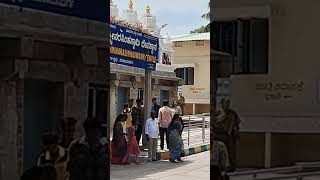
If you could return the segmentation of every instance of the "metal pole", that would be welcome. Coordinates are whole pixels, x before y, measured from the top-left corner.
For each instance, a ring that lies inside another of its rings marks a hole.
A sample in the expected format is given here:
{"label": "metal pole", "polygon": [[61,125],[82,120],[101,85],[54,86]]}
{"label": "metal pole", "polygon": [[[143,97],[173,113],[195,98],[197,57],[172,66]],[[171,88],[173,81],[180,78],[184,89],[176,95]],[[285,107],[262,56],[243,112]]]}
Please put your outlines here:
{"label": "metal pole", "polygon": [[144,147],[148,145],[147,144],[145,133],[145,130],[144,125],[147,119],[148,118],[151,111],[152,92],[152,71],[148,69],[146,69],[145,72],[145,77],[144,100],[144,121],[142,127],[142,142]]}
{"label": "metal pole", "polygon": [[188,123],[188,147],[190,144],[190,123],[191,117],[189,114]]}
{"label": "metal pole", "polygon": [[205,141],[205,116],[203,116],[202,119],[203,120],[202,123],[202,137],[204,143]]}

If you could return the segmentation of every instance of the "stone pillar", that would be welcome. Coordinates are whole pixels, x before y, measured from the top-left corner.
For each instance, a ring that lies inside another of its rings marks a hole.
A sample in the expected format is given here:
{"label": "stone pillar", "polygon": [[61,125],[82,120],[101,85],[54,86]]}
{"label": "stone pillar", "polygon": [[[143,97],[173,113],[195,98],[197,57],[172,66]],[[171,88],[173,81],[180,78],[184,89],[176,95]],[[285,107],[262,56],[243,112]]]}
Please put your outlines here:
{"label": "stone pillar", "polygon": [[197,114],[196,113],[196,104],[195,103],[191,104],[193,105],[193,115]]}
{"label": "stone pillar", "polygon": [[172,103],[173,103],[174,100],[177,100],[177,88],[176,87],[172,87],[169,91],[169,102]]}
{"label": "stone pillar", "polygon": [[147,145],[146,137],[145,134],[144,125],[147,119],[148,118],[151,111],[152,91],[152,71],[150,70],[145,70],[145,79],[144,102],[144,120],[142,128],[143,130],[143,134],[142,139],[144,147],[145,146]]}
{"label": "stone pillar", "polygon": [[24,80],[22,79],[16,81],[16,96],[17,116],[17,135],[16,139],[17,153],[17,166],[19,175],[22,175],[23,171],[24,147]]}
{"label": "stone pillar", "polygon": [[136,88],[132,88],[131,86],[130,91],[130,97],[129,95],[130,99],[134,99],[136,100],[138,97],[138,90],[137,83],[135,83],[134,87]]}
{"label": "stone pillar", "polygon": [[117,114],[117,97],[116,99],[117,95],[117,88],[115,84],[114,86],[114,83],[110,83],[112,84],[113,84],[113,85],[110,90],[110,127],[112,130]]}
{"label": "stone pillar", "polygon": [[19,174],[17,155],[17,143],[16,139],[17,135],[17,123],[18,115],[17,117],[16,94],[16,83],[12,81],[8,82],[0,82],[0,141],[0,160],[1,158],[0,165],[1,169],[0,170],[0,175],[1,175],[0,179],[6,179],[19,180]]}
{"label": "stone pillar", "polygon": [[153,85],[152,92],[152,99],[154,96],[157,100],[158,105],[160,102],[160,89],[159,85]]}
{"label": "stone pillar", "polygon": [[84,131],[82,125],[82,124],[86,119],[88,114],[87,109],[88,111],[88,83],[80,83],[76,85],[71,82],[65,84],[65,100],[64,115],[66,116],[70,116],[75,118],[79,121],[78,122],[76,126],[75,138],[79,138],[84,135]]}

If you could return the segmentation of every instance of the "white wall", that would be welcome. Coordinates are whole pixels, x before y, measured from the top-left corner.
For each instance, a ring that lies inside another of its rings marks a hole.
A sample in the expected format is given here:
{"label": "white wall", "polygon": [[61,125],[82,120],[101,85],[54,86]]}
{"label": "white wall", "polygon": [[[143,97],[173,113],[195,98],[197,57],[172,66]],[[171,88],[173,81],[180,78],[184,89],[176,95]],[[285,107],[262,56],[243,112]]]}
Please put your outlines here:
{"label": "white wall", "polygon": [[270,21],[270,68],[272,75],[286,77],[309,78],[314,79],[320,75],[319,66],[320,66],[319,55],[320,29],[320,24],[318,18],[320,15],[320,1],[312,0],[298,1],[300,0],[279,0],[277,1],[273,1],[279,3],[280,8],[283,8],[283,15],[278,16],[276,15],[271,16]]}
{"label": "white wall", "polygon": [[[320,130],[318,121],[320,113],[319,93],[318,82],[320,74],[319,68],[320,66],[319,56],[320,28],[318,17],[320,17],[320,1],[312,0],[270,0],[269,2],[264,0],[239,0],[235,1],[227,0],[216,0],[215,5],[216,10],[215,15],[220,19],[233,19],[237,17],[269,17],[269,75],[258,75],[232,76],[232,105],[238,112],[243,120],[242,129],[248,131],[281,131],[300,132],[304,131],[308,132]],[[303,91],[287,90],[260,91],[256,90],[257,83],[272,82],[272,84],[303,81]],[[264,95],[269,94],[279,95],[278,94],[291,96],[291,98],[282,98],[278,100],[266,100]],[[262,8],[267,6],[268,12],[258,15],[254,8]],[[232,16],[228,15],[226,9],[234,10]],[[240,9],[249,9],[245,13]]]}
{"label": "white wall", "polygon": [[195,64],[194,73],[194,84],[198,86],[201,86],[206,88],[210,88],[210,42],[208,41],[205,42],[205,46],[196,46],[196,42],[194,41],[190,41],[188,42],[183,42],[183,43],[182,47],[174,47],[174,51],[173,64]]}

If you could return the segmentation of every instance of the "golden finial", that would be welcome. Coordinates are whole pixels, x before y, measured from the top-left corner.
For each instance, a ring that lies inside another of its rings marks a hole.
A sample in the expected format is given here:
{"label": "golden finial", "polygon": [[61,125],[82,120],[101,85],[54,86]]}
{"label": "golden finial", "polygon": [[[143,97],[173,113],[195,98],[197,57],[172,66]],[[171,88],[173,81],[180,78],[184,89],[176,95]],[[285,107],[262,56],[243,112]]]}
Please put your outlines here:
{"label": "golden finial", "polygon": [[146,14],[148,15],[152,14],[150,12],[150,8],[148,4],[146,7]]}
{"label": "golden finial", "polygon": [[129,8],[129,10],[133,10],[133,4],[132,0],[129,0],[128,6]]}

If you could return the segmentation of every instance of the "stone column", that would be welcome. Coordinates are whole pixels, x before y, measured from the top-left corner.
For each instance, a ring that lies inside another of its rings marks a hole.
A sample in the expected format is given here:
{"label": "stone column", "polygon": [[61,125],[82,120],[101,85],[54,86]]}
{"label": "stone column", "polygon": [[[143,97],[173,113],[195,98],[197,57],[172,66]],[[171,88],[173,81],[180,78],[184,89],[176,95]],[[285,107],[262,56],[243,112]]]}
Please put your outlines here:
{"label": "stone column", "polygon": [[144,102],[144,120],[142,128],[143,130],[143,134],[142,138],[143,144],[145,147],[147,144],[145,133],[145,129],[144,126],[147,119],[148,118],[151,111],[152,91],[152,71],[150,70],[145,70],[145,79]]}
{"label": "stone column", "polygon": [[117,114],[117,100],[116,96],[117,98],[116,91],[117,93],[117,88],[114,82],[110,83],[113,85],[110,90],[110,127],[112,131],[113,127]]}
{"label": "stone column", "polygon": [[12,81],[8,82],[0,82],[0,141],[0,160],[1,158],[0,165],[0,179],[7,179],[18,180],[19,176],[18,162],[17,157],[17,143],[16,139],[17,135],[17,123],[18,115],[17,117],[16,94],[16,83]]}
{"label": "stone column", "polygon": [[76,126],[75,138],[79,138],[84,135],[84,130],[83,132],[82,124],[86,119],[88,114],[87,109],[88,111],[88,83],[84,83],[84,82],[78,84],[77,86],[71,82],[65,84],[65,100],[64,115],[66,116],[70,116],[75,118],[79,121],[78,122]]}

